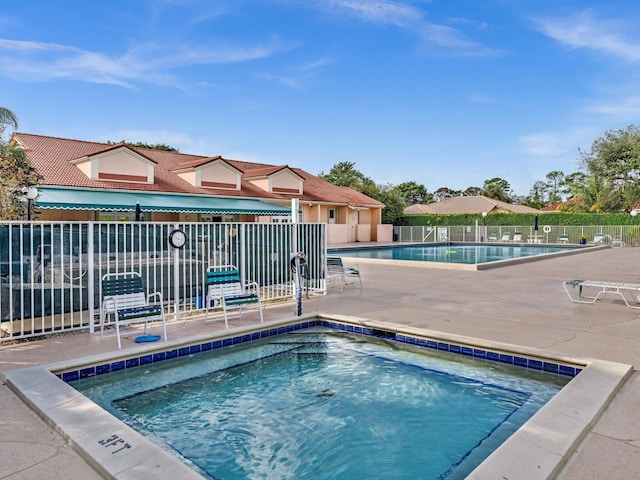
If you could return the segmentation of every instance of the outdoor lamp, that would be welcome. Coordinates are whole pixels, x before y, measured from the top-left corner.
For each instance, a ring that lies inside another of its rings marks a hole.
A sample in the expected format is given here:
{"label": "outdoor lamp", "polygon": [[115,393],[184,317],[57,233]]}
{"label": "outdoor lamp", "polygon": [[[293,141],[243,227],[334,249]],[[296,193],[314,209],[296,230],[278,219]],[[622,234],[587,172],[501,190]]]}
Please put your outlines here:
{"label": "outdoor lamp", "polygon": [[26,187],[22,187],[21,191],[27,200],[27,218],[30,222],[31,219],[32,201],[36,199],[39,193],[37,188],[34,186],[30,186]]}

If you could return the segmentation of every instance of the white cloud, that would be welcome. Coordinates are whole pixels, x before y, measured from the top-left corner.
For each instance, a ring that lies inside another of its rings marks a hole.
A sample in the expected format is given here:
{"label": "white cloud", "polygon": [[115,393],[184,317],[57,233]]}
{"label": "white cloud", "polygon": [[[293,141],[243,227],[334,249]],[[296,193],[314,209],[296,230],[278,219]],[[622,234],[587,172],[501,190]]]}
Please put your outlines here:
{"label": "white cloud", "polygon": [[578,148],[590,143],[594,132],[592,128],[576,128],[563,131],[558,131],[538,132],[523,136],[518,140],[527,154],[536,157],[555,158],[568,156],[573,157],[577,157]]}
{"label": "white cloud", "polygon": [[572,48],[583,48],[601,52],[633,62],[640,61],[640,41],[625,37],[624,31],[633,32],[637,24],[627,24],[622,20],[607,20],[594,18],[594,10],[587,10],[571,17],[560,19],[540,19],[535,21],[539,30],[546,35],[555,40]]}
{"label": "white cloud", "polygon": [[268,57],[295,48],[297,44],[285,45],[276,38],[265,44],[253,46],[208,45],[193,47],[184,45],[169,47],[165,45],[147,44],[138,45],[120,56],[85,50],[70,46],[48,43],[0,39],[0,74],[25,81],[43,81],[57,79],[65,79],[95,83],[111,84],[129,87],[139,83],[152,83],[166,85],[176,85],[176,80],[170,72],[178,68],[186,66],[244,62]]}
{"label": "white cloud", "polygon": [[326,3],[331,7],[345,9],[364,21],[391,24],[403,27],[413,23],[422,21],[422,12],[417,8],[404,4],[396,2],[381,0],[330,0]]}
{"label": "white cloud", "polygon": [[[386,25],[392,25],[416,34],[422,41],[420,48],[422,52],[461,56],[492,56],[501,53],[497,50],[486,47],[467,38],[465,34],[460,30],[444,24],[426,21],[423,10],[402,2],[382,0],[330,0],[313,2],[316,6],[324,9],[328,8],[332,11],[344,12],[362,21]],[[459,18],[453,18],[450,23],[476,26],[479,22],[464,22]],[[482,23],[483,29],[487,27],[486,23]]]}
{"label": "white cloud", "polygon": [[311,78],[315,77],[319,70],[332,62],[328,57],[323,57],[316,60],[307,62],[299,67],[289,69],[290,73],[281,75],[270,73],[261,73],[257,74],[257,77],[265,80],[274,81],[288,87],[294,88],[298,88],[302,86]]}
{"label": "white cloud", "polygon": [[586,112],[601,114],[614,117],[618,120],[636,120],[640,115],[640,96],[630,96],[615,101],[607,102],[594,103],[585,108]]}

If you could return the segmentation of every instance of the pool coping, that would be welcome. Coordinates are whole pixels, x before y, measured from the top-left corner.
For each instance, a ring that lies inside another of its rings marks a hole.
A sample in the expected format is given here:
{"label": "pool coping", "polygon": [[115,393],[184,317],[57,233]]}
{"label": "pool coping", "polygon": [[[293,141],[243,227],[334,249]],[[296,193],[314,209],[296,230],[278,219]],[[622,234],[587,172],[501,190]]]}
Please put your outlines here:
{"label": "pool coping", "polygon": [[[501,260],[479,264],[467,264],[410,260],[381,259],[373,258],[341,256],[349,263],[366,263],[386,265],[408,266],[424,268],[429,268],[472,271],[479,271],[546,260],[552,258],[578,254],[612,248],[608,245],[599,245],[583,246],[577,245],[562,251],[517,258]],[[516,243],[475,243],[456,242],[427,244],[411,242],[407,243],[403,242],[376,246],[368,245],[348,247],[350,249],[361,249],[400,246],[438,246],[449,245],[453,246],[460,245],[513,246],[520,246],[526,248],[545,246],[554,247],[567,247],[562,244],[538,244]],[[329,254],[333,253],[329,248]]]}
{"label": "pool coping", "polygon": [[[53,429],[59,434],[95,469],[108,478],[124,479],[155,478],[202,479],[198,473],[95,404],[62,380],[65,372],[76,372],[76,376],[91,375],[90,367],[124,362],[125,368],[142,364],[162,352],[174,351],[181,356],[194,354],[219,341],[222,346],[291,331],[318,323],[356,333],[383,335],[397,341],[507,363],[514,363],[514,359],[525,358],[532,362],[529,368],[548,370],[545,366],[573,366],[575,377],[540,410],[469,475],[470,479],[516,478],[525,470],[531,479],[548,479],[558,473],[633,370],[632,366],[613,362],[562,355],[554,352],[398,325],[355,317],[314,313],[251,326],[231,329],[213,334],[205,334],[159,344],[153,344],[4,373],[6,384]],[[569,370],[558,373],[571,375]]]}

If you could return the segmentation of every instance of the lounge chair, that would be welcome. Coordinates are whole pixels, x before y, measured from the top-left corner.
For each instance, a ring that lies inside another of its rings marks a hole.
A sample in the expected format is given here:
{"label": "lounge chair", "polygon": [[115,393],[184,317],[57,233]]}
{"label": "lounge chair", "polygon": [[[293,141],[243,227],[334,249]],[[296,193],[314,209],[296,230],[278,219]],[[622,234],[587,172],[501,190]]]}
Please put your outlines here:
{"label": "lounge chair", "polygon": [[502,233],[501,242],[509,242],[510,240],[510,232],[504,232]]}
{"label": "lounge chair", "polygon": [[533,235],[529,235],[527,239],[527,243],[532,244],[539,244],[543,242],[543,236],[541,235],[535,234]]}
{"label": "lounge chair", "polygon": [[348,282],[348,280],[357,278],[359,283],[360,289],[362,289],[362,283],[358,265],[356,264],[344,266],[341,257],[331,257],[327,256],[327,281],[330,281],[334,278],[339,278],[341,282],[341,291],[343,291],[345,285],[353,282]]}
{"label": "lounge chair", "polygon": [[614,247],[616,246],[623,247],[625,246],[625,243],[620,236],[614,236],[611,241],[611,246]]}
{"label": "lounge chair", "polygon": [[[146,337],[148,323],[152,321],[162,321],[164,340],[167,340],[166,324],[163,306],[163,298],[161,292],[156,292],[146,295],[140,274],[135,272],[105,274],[102,278],[102,301],[100,311],[101,338],[104,334],[106,315],[113,315],[116,330],[118,349],[121,349],[121,327],[134,323],[144,323],[144,332]],[[157,299],[157,303],[151,303],[151,299]]]}
{"label": "lounge chair", "polygon": [[514,236],[512,241],[518,243],[522,242],[522,233],[520,232],[514,232]]}
{"label": "lounge chair", "polygon": [[593,243],[594,245],[598,245],[602,244],[607,236],[605,234],[601,233],[596,233],[595,235],[594,233]]}
{"label": "lounge chair", "polygon": [[487,238],[487,241],[490,242],[497,242],[497,234],[495,233],[490,233]]}
{"label": "lounge chair", "polygon": [[240,278],[239,273],[236,267],[232,265],[223,265],[221,266],[211,266],[206,269],[207,292],[205,298],[205,324],[209,321],[208,315],[210,308],[222,307],[224,314],[224,319],[226,327],[228,328],[228,310],[234,309],[238,309],[240,317],[243,310],[247,307],[253,306],[259,309],[261,323],[264,323],[262,306],[259,294],[259,285],[255,282],[243,284]]}
{"label": "lounge chair", "polygon": [[[631,301],[636,304],[640,303],[640,284],[632,283],[585,280],[566,280],[563,284],[565,290],[572,302],[579,303],[592,304],[601,299],[609,293],[619,295],[623,300],[627,306],[631,308],[640,309],[639,305],[633,305],[629,303]],[[589,291],[590,295],[585,294]]]}
{"label": "lounge chair", "polygon": [[569,241],[569,235],[567,234],[560,234],[557,239],[557,243],[562,244],[567,244]]}

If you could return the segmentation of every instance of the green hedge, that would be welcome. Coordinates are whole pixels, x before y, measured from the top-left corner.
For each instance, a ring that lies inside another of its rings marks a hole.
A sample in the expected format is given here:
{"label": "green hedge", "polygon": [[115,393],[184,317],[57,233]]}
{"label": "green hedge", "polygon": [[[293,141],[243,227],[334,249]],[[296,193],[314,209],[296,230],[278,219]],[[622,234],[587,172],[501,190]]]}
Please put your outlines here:
{"label": "green hedge", "polygon": [[[519,226],[534,225],[535,214],[529,213],[524,214],[512,213],[492,213],[487,215],[483,222],[483,217],[477,214],[423,215],[412,215],[400,217],[398,225],[403,226],[419,226],[432,225],[437,226],[474,225],[477,220],[479,225],[500,226]],[[628,213],[603,214],[581,213],[548,212],[538,214],[539,225],[563,226],[616,225],[631,225],[635,223],[640,225],[640,218],[636,219]]]}

